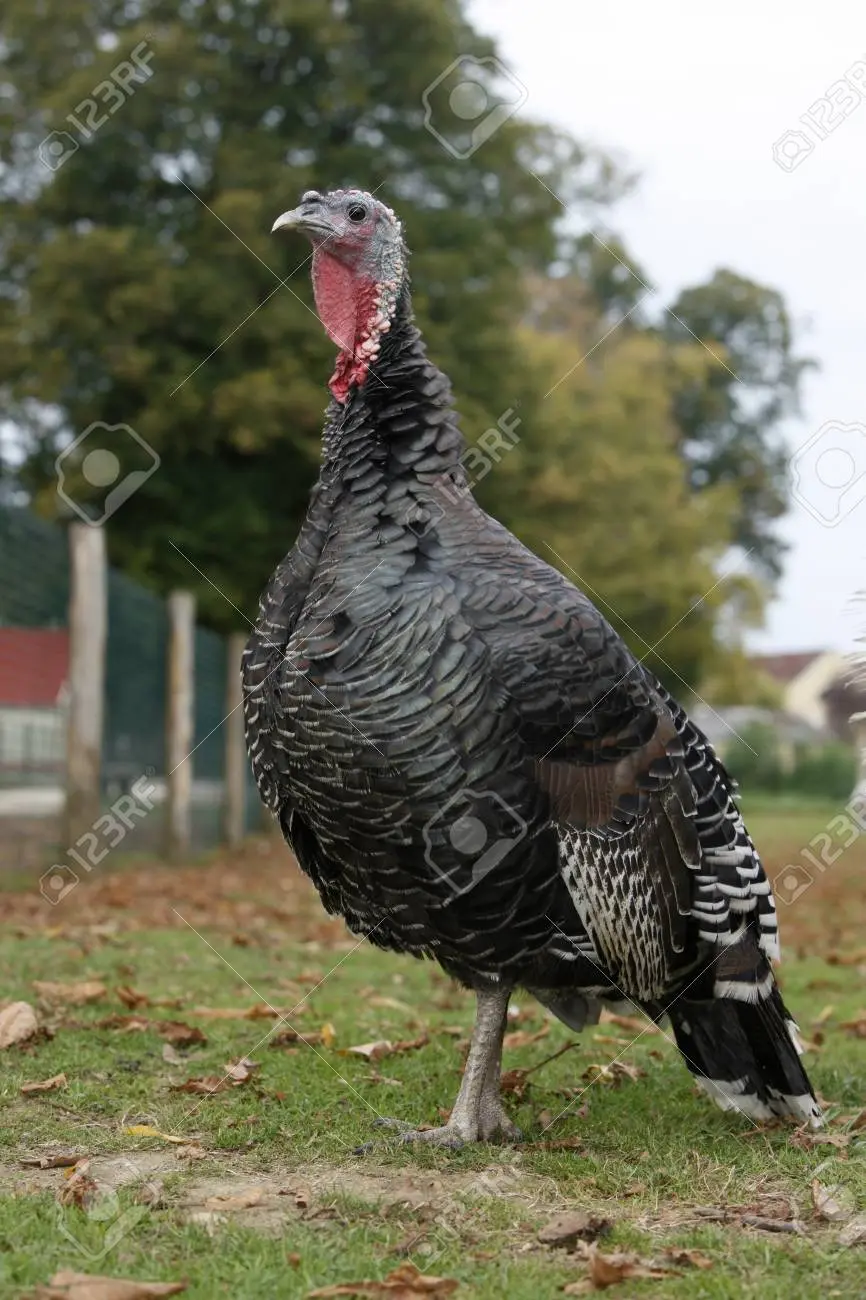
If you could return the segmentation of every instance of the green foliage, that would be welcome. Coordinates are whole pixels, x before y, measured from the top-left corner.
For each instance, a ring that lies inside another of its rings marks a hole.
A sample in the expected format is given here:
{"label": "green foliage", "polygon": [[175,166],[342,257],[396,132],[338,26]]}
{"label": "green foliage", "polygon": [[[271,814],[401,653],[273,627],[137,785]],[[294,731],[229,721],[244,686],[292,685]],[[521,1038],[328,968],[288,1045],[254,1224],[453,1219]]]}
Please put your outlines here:
{"label": "green foliage", "polygon": [[756,793],[801,795],[807,797],[847,801],[854,787],[856,778],[856,758],[852,748],[840,741],[830,741],[821,745],[798,745],[791,747],[784,745],[775,729],[767,724],[755,724],[743,730],[741,739],[735,740],[726,752],[725,759],[726,765],[746,796]]}
{"label": "green foliage", "polygon": [[[520,413],[520,444],[479,487],[483,503],[552,562],[585,574],[639,654],[662,641],[652,662],[671,679],[697,680],[730,647],[715,635],[730,592],[713,568],[730,541],[748,542],[745,519],[771,555],[779,458],[765,437],[797,383],[787,318],[779,295],[729,275],[684,293],[676,308],[690,329],[653,326],[639,308],[646,278],[614,235],[587,233],[630,181],[606,159],[551,128],[513,117],[467,158],[455,158],[424,125],[423,93],[459,54],[489,55],[493,46],[470,27],[457,0],[249,0],[225,5],[147,0],[122,8],[103,0],[9,0],[1,56],[5,119],[0,186],[0,383],[19,446],[6,470],[48,517],[64,511],[56,493],[55,455],[94,422],[129,426],[153,448],[162,463],[107,524],[112,563],[160,591],[179,585],[196,590],[202,620],[222,629],[240,626],[299,526],[316,469],[332,347],[312,315],[306,256],[297,243],[269,239],[271,221],[307,188],[356,184],[379,192],[406,219],[416,310],[433,356],[452,379],[470,444],[510,408]],[[151,72],[59,169],[50,173],[39,160],[39,145],[51,130],[72,131],[69,119],[142,40],[152,52]],[[736,360],[743,390],[689,331]],[[563,203],[584,233],[560,230]]]}
{"label": "green foliage", "polygon": [[727,270],[717,270],[708,283],[683,290],[663,320],[664,331],[671,340],[699,339],[714,351],[718,364],[678,392],[675,411],[692,485],[697,492],[721,483],[736,483],[738,496],[735,539],[770,577],[779,577],[784,548],[773,527],[787,507],[787,452],[777,430],[784,417],[797,409],[800,379],[805,370],[816,363],[794,355],[791,321],[782,294]]}

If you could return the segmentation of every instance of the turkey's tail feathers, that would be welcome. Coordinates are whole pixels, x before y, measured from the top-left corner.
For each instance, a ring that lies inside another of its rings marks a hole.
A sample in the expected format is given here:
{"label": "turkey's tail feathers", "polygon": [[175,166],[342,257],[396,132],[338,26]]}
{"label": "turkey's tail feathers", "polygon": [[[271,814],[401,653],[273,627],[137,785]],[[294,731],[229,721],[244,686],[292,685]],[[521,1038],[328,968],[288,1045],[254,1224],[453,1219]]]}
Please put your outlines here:
{"label": "turkey's tail feathers", "polygon": [[769,987],[766,978],[753,986],[747,1001],[738,990],[727,995],[718,989],[712,1000],[680,999],[668,1011],[678,1047],[698,1084],[725,1110],[735,1109],[755,1121],[788,1115],[817,1128],[823,1124],[821,1111],[799,1058],[800,1050],[796,1026],[788,1014],[768,967]]}

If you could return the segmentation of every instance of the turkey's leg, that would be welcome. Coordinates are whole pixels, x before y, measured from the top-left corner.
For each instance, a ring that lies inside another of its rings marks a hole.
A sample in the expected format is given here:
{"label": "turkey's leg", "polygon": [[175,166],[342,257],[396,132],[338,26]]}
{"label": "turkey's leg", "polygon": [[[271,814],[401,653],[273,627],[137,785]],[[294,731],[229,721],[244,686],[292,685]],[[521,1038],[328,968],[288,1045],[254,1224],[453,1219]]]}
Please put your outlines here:
{"label": "turkey's leg", "polygon": [[502,1044],[511,989],[477,992],[476,1017],[461,1086],[447,1125],[424,1131],[413,1130],[403,1135],[404,1140],[430,1141],[437,1144],[458,1146],[464,1143],[490,1139],[496,1136],[519,1137],[519,1132],[504,1113],[500,1095],[500,1075]]}

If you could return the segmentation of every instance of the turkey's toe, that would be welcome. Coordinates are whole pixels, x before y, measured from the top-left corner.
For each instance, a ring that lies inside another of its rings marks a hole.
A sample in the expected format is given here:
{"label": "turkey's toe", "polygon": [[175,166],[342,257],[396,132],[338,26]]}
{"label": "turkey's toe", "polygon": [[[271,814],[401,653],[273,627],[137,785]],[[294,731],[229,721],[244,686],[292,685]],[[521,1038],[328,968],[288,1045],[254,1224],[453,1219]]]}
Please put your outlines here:
{"label": "turkey's toe", "polygon": [[496,1108],[482,1111],[479,1121],[479,1136],[481,1140],[487,1141],[498,1140],[504,1142],[520,1142],[523,1138],[522,1132],[507,1115],[501,1105]]}
{"label": "turkey's toe", "polygon": [[448,1124],[429,1129],[412,1129],[401,1134],[401,1142],[425,1142],[444,1147],[455,1149],[462,1148],[466,1143],[477,1140],[477,1133],[469,1133],[451,1124]]}

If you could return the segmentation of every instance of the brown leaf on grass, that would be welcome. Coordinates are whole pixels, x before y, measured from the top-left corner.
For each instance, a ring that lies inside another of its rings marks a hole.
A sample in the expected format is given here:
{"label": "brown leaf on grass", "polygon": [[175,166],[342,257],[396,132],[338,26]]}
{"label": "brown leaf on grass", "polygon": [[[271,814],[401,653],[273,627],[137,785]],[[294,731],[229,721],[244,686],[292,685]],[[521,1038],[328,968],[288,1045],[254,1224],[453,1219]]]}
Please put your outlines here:
{"label": "brown leaf on grass", "polygon": [[394,1042],[384,1039],[337,1050],[339,1055],[357,1055],[374,1062],[389,1056],[416,1050],[424,1046],[430,1041],[425,1033],[417,1038],[412,1040],[402,1040]]}
{"label": "brown leaf on grass", "polygon": [[26,1041],[33,1037],[39,1030],[39,1023],[35,1012],[30,1004],[21,1001],[12,1003],[0,1012],[0,1050]]}
{"label": "brown leaf on grass", "polygon": [[146,1007],[150,1005],[150,996],[129,986],[124,985],[116,987],[115,992],[117,997],[125,1006],[131,1010],[135,1010],[141,1007]]}
{"label": "brown leaf on grass", "polygon": [[839,1027],[847,1033],[855,1037],[866,1039],[866,1011],[858,1013],[856,1018],[848,1021],[840,1022]]}
{"label": "brown leaf on grass", "polygon": [[170,1085],[170,1090],[193,1094],[210,1095],[226,1090],[233,1086],[232,1081],[224,1076],[211,1075],[188,1079],[182,1083]]}
{"label": "brown leaf on grass", "polygon": [[141,1032],[149,1030],[152,1026],[151,1020],[144,1016],[132,1014],[126,1015],[119,1013],[114,1013],[92,1023],[93,1027],[99,1029],[116,1029],[122,1031],[137,1031]]}
{"label": "brown leaf on grass", "polygon": [[250,1208],[260,1204],[264,1196],[264,1189],[260,1187],[250,1189],[246,1192],[239,1195],[215,1195],[206,1199],[205,1207],[210,1210],[236,1210]]}
{"label": "brown leaf on grass", "polygon": [[392,997],[376,995],[373,995],[366,998],[367,1005],[377,1008],[389,1009],[412,1015],[415,1015],[417,1009],[412,1007],[408,1004]]}
{"label": "brown leaf on grass", "polygon": [[599,1023],[606,1024],[613,1024],[623,1029],[643,1034],[658,1034],[662,1031],[655,1023],[648,1019],[621,1015],[611,1012],[605,1008],[602,1008],[599,1019]]}
{"label": "brown leaf on grass", "polygon": [[51,981],[33,981],[33,987],[41,999],[48,1003],[55,1005],[76,1006],[99,1000],[106,995],[106,985],[100,980],[87,980],[68,983]]}
{"label": "brown leaf on grass", "polygon": [[90,1162],[89,1158],[82,1158],[66,1176],[68,1181],[57,1191],[56,1198],[58,1204],[65,1207],[73,1206],[85,1209],[92,1204],[98,1194],[98,1185],[96,1181],[89,1173]]}
{"label": "brown leaf on grass", "polygon": [[800,1128],[791,1133],[788,1140],[791,1146],[806,1150],[811,1150],[818,1146],[825,1145],[830,1145],[840,1150],[844,1150],[850,1143],[851,1137],[850,1133],[839,1133],[813,1132],[804,1128]]}
{"label": "brown leaf on grass", "polygon": [[500,1080],[500,1093],[511,1095],[518,1101],[523,1100],[530,1083],[527,1077],[528,1070],[519,1068],[515,1068],[503,1073]]}
{"label": "brown leaf on grass", "polygon": [[695,1267],[701,1269],[707,1269],[713,1267],[713,1260],[698,1250],[678,1247],[665,1247],[663,1253],[666,1259],[672,1264],[679,1267]]}
{"label": "brown leaf on grass", "polygon": [[851,1217],[852,1208],[844,1202],[850,1198],[850,1193],[846,1193],[846,1189],[841,1189],[824,1185],[817,1179],[813,1179],[811,1185],[811,1194],[813,1207],[817,1216],[828,1222],[843,1222]]}
{"label": "brown leaf on grass", "polygon": [[246,1008],[216,1008],[200,1007],[192,1008],[187,1014],[193,1017],[222,1020],[234,1020],[241,1019],[246,1020],[269,1019],[279,1018],[282,1013],[278,1010],[265,1003],[260,1002]]}
{"label": "brown leaf on grass", "polygon": [[[291,1028],[286,1028],[277,1032],[269,1041],[269,1047],[278,1048],[300,1046],[323,1046],[330,1047],[334,1041],[333,1026],[327,1025],[320,1031],[306,1031],[300,1032]],[[330,1031],[326,1036],[325,1030]]]}
{"label": "brown leaf on grass", "polygon": [[839,1245],[847,1248],[857,1245],[866,1245],[866,1214],[860,1214],[849,1221],[838,1233],[837,1240]]}
{"label": "brown leaf on grass", "polygon": [[544,1244],[559,1247],[570,1247],[579,1239],[586,1241],[594,1241],[611,1230],[612,1224],[610,1219],[600,1216],[592,1215],[585,1211],[566,1211],[555,1216],[538,1231],[538,1240]]}
{"label": "brown leaf on grass", "polygon": [[533,1033],[525,1030],[518,1030],[505,1034],[503,1041],[503,1048],[509,1050],[523,1048],[541,1040],[550,1034],[550,1022],[545,1022],[541,1029]]}
{"label": "brown leaf on grass", "polygon": [[566,1285],[563,1289],[566,1295],[580,1295],[607,1288],[628,1279],[661,1279],[676,1271],[651,1260],[644,1260],[632,1253],[620,1252],[604,1255],[594,1244],[586,1245],[581,1242],[581,1254],[587,1265],[588,1277],[582,1281]]}
{"label": "brown leaf on grass", "polygon": [[69,1270],[60,1270],[52,1279],[48,1286],[38,1288],[35,1294],[35,1300],[157,1300],[178,1294],[187,1289],[188,1282],[173,1282],[169,1283],[145,1282],[84,1274]]}
{"label": "brown leaf on grass", "polygon": [[19,1164],[24,1167],[34,1167],[42,1169],[73,1167],[82,1159],[81,1153],[73,1153],[66,1152],[49,1155],[20,1158]]}
{"label": "brown leaf on grass", "polygon": [[598,1082],[613,1087],[618,1087],[624,1078],[634,1081],[646,1076],[646,1071],[636,1066],[629,1065],[621,1061],[615,1060],[607,1064],[592,1063],[586,1068],[581,1077],[594,1083]]}
{"label": "brown leaf on grass", "polygon": [[352,1296],[371,1297],[386,1297],[390,1300],[417,1300],[424,1297],[432,1297],[436,1300],[454,1293],[460,1284],[456,1279],[422,1275],[415,1265],[407,1262],[394,1269],[383,1281],[366,1281],[345,1283],[308,1292],[308,1300],[328,1300],[332,1297]]}
{"label": "brown leaf on grass", "polygon": [[67,1077],[65,1073],[61,1073],[41,1081],[26,1082],[20,1086],[21,1093],[25,1095],[37,1094],[59,1088],[65,1088],[68,1083]]}
{"label": "brown leaf on grass", "polygon": [[255,1070],[260,1069],[260,1063],[253,1061],[247,1057],[242,1057],[235,1063],[230,1062],[226,1064],[225,1069],[233,1085],[237,1085],[247,1082],[252,1076]]}
{"label": "brown leaf on grass", "polygon": [[139,1032],[154,1031],[175,1046],[189,1046],[195,1044],[205,1044],[208,1040],[200,1028],[181,1022],[149,1018],[136,1014],[125,1015],[116,1013],[96,1021],[93,1027],[103,1029],[114,1029],[126,1032]]}

